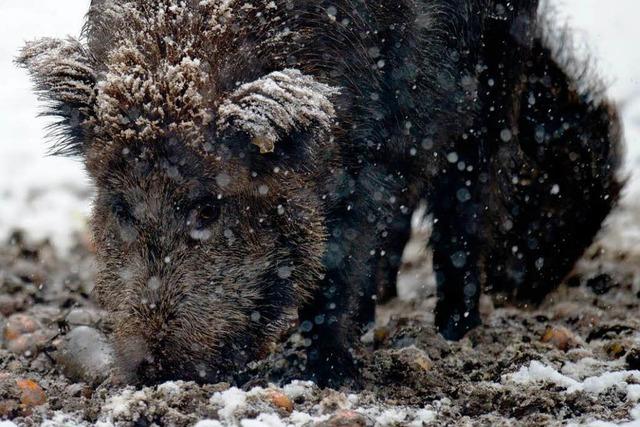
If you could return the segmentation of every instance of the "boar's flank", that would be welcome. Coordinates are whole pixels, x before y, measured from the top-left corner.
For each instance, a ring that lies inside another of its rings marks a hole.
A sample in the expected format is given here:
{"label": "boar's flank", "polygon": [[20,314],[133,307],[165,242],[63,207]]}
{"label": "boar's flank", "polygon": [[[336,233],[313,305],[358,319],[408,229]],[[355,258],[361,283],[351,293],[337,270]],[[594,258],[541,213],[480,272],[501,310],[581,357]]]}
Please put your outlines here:
{"label": "boar's flank", "polygon": [[567,274],[593,238],[617,198],[620,187],[615,175],[620,161],[620,130],[615,110],[603,99],[601,86],[570,57],[569,37],[553,28],[535,0],[496,2],[492,0],[401,0],[397,1],[325,0],[93,0],[81,39],[45,39],[27,44],[18,61],[31,72],[38,92],[59,119],[57,153],[82,156],[97,188],[92,224],[100,268],[94,296],[110,313],[114,326],[113,338],[123,370],[134,381],[153,382],[167,379],[220,380],[258,356],[296,316],[308,346],[306,374],[323,385],[357,384],[358,376],[352,355],[361,332],[373,322],[377,287],[392,296],[403,247],[409,235],[410,216],[420,199],[426,198],[436,221],[432,241],[439,293],[435,323],[446,338],[457,339],[479,324],[478,299],[482,288],[536,303]]}

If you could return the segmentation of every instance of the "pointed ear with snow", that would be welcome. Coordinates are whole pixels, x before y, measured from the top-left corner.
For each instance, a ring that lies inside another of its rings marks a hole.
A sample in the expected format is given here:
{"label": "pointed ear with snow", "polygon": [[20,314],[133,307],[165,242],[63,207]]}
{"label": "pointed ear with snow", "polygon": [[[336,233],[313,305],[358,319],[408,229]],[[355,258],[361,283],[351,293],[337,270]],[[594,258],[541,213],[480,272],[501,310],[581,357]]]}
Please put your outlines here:
{"label": "pointed ear with snow", "polygon": [[327,132],[331,129],[335,116],[335,110],[331,98],[339,93],[338,89],[319,82],[312,77],[293,69],[273,72],[257,80],[240,86],[225,99],[218,109],[218,124],[220,131],[233,127],[246,133],[251,137],[251,143],[259,147],[262,154],[273,153],[279,142],[294,132]]}
{"label": "pointed ear with snow", "polygon": [[44,115],[58,117],[58,121],[54,123],[52,135],[59,139],[53,147],[54,154],[69,155],[81,155],[87,150],[89,125],[94,117],[94,108],[96,80],[96,74],[91,65],[90,58],[82,44],[74,39],[63,40],[47,38],[27,43],[17,59],[17,63],[28,70],[34,82],[36,92],[47,105]]}

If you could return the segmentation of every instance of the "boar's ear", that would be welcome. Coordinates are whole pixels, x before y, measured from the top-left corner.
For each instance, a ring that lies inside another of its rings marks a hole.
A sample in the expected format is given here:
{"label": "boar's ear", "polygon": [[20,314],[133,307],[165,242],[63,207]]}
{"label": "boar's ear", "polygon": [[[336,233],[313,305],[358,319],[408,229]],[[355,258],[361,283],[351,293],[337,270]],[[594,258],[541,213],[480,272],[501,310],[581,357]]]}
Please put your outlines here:
{"label": "boar's ear", "polygon": [[80,155],[84,153],[89,139],[87,133],[94,115],[93,108],[95,97],[96,74],[91,65],[90,57],[81,43],[74,39],[63,40],[46,38],[33,42],[29,42],[22,50],[16,62],[28,70],[34,82],[36,91],[41,99],[47,103],[47,108],[42,115],[59,117],[58,121],[52,125],[52,135],[58,139],[51,152],[60,155]]}
{"label": "boar's ear", "polygon": [[335,108],[330,98],[340,92],[335,88],[319,82],[312,77],[293,69],[287,69],[282,71],[273,72],[259,79],[241,86],[229,95],[220,106],[218,110],[218,124],[220,131],[232,126],[248,134],[253,144],[259,147],[262,154],[273,152],[279,140],[296,131],[326,132],[331,129],[335,115]]}

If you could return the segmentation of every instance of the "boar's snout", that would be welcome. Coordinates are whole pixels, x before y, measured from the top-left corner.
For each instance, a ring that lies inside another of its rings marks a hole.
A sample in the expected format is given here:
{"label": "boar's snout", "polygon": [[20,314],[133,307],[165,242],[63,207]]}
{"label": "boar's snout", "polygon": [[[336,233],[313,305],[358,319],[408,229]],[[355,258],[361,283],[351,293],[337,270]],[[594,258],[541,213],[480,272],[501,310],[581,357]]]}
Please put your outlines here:
{"label": "boar's snout", "polygon": [[127,382],[150,385],[178,378],[200,382],[205,381],[211,381],[216,379],[213,366],[204,362],[198,364],[199,357],[194,353],[194,349],[176,343],[175,337],[167,336],[148,330],[145,335],[135,334],[115,337],[115,343],[117,351],[119,373],[124,376]]}

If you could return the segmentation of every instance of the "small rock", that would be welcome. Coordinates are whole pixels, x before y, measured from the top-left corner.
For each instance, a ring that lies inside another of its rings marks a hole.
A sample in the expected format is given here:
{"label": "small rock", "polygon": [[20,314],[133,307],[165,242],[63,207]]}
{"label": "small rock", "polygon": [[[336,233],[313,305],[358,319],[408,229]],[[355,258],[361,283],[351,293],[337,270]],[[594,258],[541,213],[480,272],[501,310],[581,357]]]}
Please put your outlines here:
{"label": "small rock", "polygon": [[634,370],[640,370],[640,348],[633,348],[628,351],[625,360],[629,369]]}
{"label": "small rock", "polygon": [[6,343],[6,348],[13,353],[17,355],[23,355],[28,357],[37,355],[41,349],[45,347],[50,340],[55,335],[55,331],[38,330],[32,333],[25,333],[12,340],[8,340]]}
{"label": "small rock", "polygon": [[14,296],[3,294],[0,297],[0,314],[6,316],[10,316],[18,311],[24,309],[26,303],[24,297],[20,296]]}
{"label": "small rock", "polygon": [[9,419],[13,418],[18,414],[19,404],[18,400],[10,399],[4,399],[0,401],[0,418],[9,418]]}
{"label": "small rock", "polygon": [[616,341],[616,342],[609,343],[605,346],[605,350],[610,357],[614,359],[617,359],[625,355],[626,351],[626,350],[622,343]]}
{"label": "small rock", "polygon": [[326,414],[348,409],[350,407],[350,403],[347,396],[344,393],[329,389],[325,390],[325,394],[319,404],[320,410],[321,408],[321,413]]}
{"label": "small rock", "polygon": [[31,333],[41,328],[41,326],[35,318],[26,314],[14,314],[8,319],[3,332],[3,336],[6,341],[11,341],[26,333]]}
{"label": "small rock", "polygon": [[[31,361],[30,360],[29,366],[32,371],[44,375],[46,375],[54,370],[55,367],[54,362],[48,354],[43,351],[39,351]],[[49,347],[47,350],[51,349],[53,347]],[[48,343],[52,342],[49,339]]]}
{"label": "small rock", "polygon": [[62,313],[60,308],[53,305],[38,305],[33,307],[30,313],[41,325],[50,325],[60,320]]}
{"label": "small rock", "polygon": [[294,403],[288,396],[281,392],[276,390],[267,390],[267,396],[270,402],[276,407],[288,413],[293,412],[294,407]]}
{"label": "small rock", "polygon": [[414,346],[411,346],[392,352],[402,364],[409,366],[413,371],[424,372],[430,371],[433,367],[433,363],[427,354],[422,350]]}
{"label": "small rock", "polygon": [[578,347],[578,343],[576,337],[571,331],[564,327],[560,326],[549,326],[542,337],[540,342],[551,344],[557,348],[565,352],[570,349]]}
{"label": "small rock", "polygon": [[573,301],[563,301],[557,303],[553,306],[552,313],[553,313],[552,318],[555,320],[561,320],[569,318],[577,314],[582,312],[581,308],[579,304]]}
{"label": "small rock", "polygon": [[318,423],[318,427],[367,427],[367,419],[363,415],[351,410],[344,410],[338,412],[329,419],[319,424]]}
{"label": "small rock", "polygon": [[374,330],[373,335],[373,341],[376,346],[379,346],[383,344],[388,338],[390,334],[389,328],[385,327],[379,327]]}
{"label": "small rock", "polygon": [[30,260],[19,259],[14,262],[13,268],[14,272],[20,277],[38,286],[45,284],[46,280],[46,272],[43,266],[37,263]]}
{"label": "small rock", "polygon": [[67,393],[71,396],[78,397],[82,396],[84,397],[91,396],[92,392],[91,387],[84,383],[74,383],[67,386]]}
{"label": "small rock", "polygon": [[66,322],[72,326],[88,326],[95,325],[99,322],[100,318],[99,314],[92,310],[81,308],[83,309],[74,309],[69,312],[66,317]]}
{"label": "small rock", "polygon": [[3,346],[14,354],[29,356],[36,355],[50,340],[56,333],[56,331],[43,329],[40,322],[31,315],[23,314],[14,314],[7,320],[3,330],[3,337],[4,339]]}
{"label": "small rock", "polygon": [[21,392],[20,403],[26,407],[31,408],[43,405],[46,401],[46,395],[44,391],[35,381],[31,380],[20,379],[16,381],[18,388]]}
{"label": "small rock", "polygon": [[55,355],[56,360],[60,365],[65,376],[74,381],[80,381],[92,384],[97,384],[106,379],[113,365],[114,359],[114,352],[106,337],[99,331],[93,328],[86,326],[79,326],[70,331],[64,338],[61,344],[60,350]]}
{"label": "small rock", "polygon": [[617,285],[609,275],[605,274],[601,274],[588,280],[586,284],[596,295],[603,295],[607,293]]}
{"label": "small rock", "polygon": [[[11,374],[7,372],[0,372],[0,402],[5,400],[13,400],[18,401],[20,396],[20,392],[16,384],[16,377]],[[4,413],[2,409],[0,409],[0,417],[4,416]],[[5,407],[4,411],[8,411],[9,409]]]}

